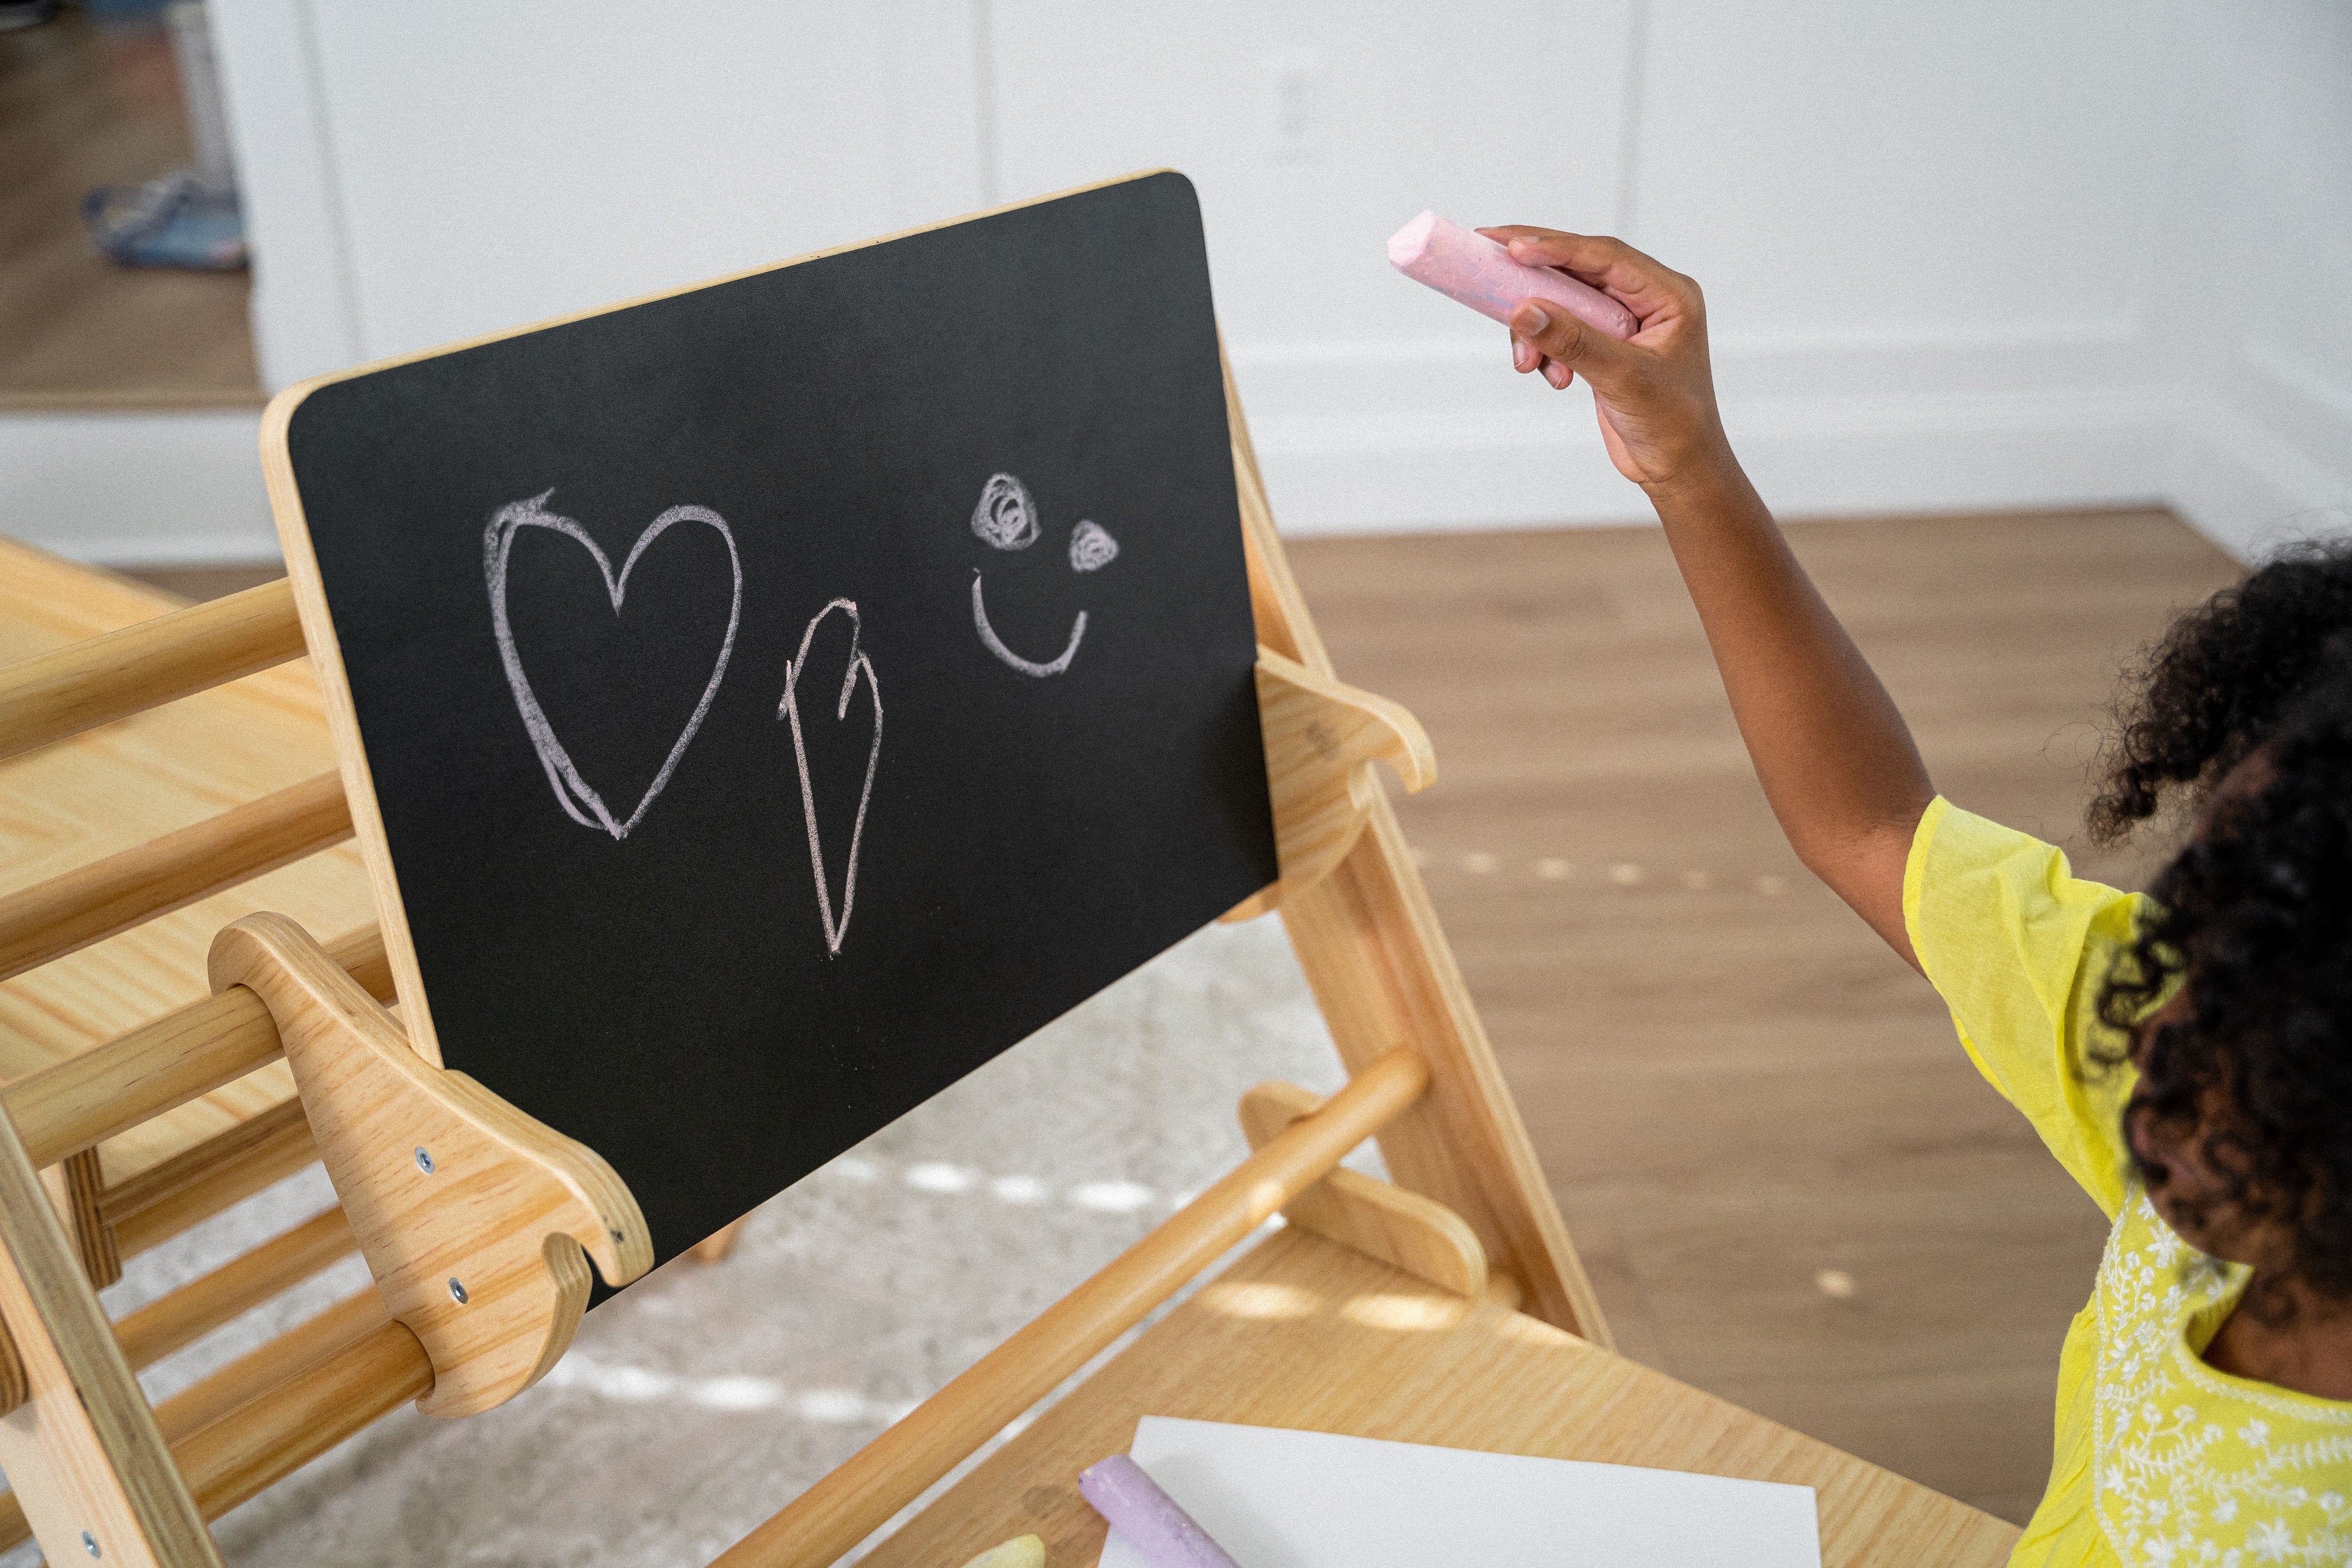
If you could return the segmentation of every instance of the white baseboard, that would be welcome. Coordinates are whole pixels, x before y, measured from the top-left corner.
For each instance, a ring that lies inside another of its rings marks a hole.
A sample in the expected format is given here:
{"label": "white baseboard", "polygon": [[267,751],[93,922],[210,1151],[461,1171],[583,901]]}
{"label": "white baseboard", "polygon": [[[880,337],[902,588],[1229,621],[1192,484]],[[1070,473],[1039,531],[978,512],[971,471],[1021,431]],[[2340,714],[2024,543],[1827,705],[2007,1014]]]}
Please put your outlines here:
{"label": "white baseboard", "polygon": [[[2147,504],[2163,499],[2162,464],[2175,418],[2168,400],[2126,390],[1752,399],[1727,405],[1726,421],[1750,476],[1780,515],[1795,516]],[[1587,399],[1571,393],[1546,410],[1432,417],[1410,415],[1273,416],[1252,423],[1274,510],[1285,532],[1299,535],[1622,523],[1651,521],[1648,500],[1608,463]]]}
{"label": "white baseboard", "polygon": [[2339,466],[2330,466],[2219,397],[2200,394],[2180,410],[2180,432],[2166,459],[2164,495],[2192,527],[2242,562],[2254,562],[2294,540],[2352,534],[2352,416],[2346,416],[2333,445]]}
{"label": "white baseboard", "polygon": [[102,564],[194,564],[276,559],[279,552],[260,471],[257,446],[259,410],[197,410],[109,413],[13,413],[0,416],[0,531],[69,558]]}
{"label": "white baseboard", "polygon": [[[2130,386],[1940,392],[1913,385],[1859,395],[1811,391],[1797,395],[1726,395],[1726,422],[1758,487],[1783,517],[2166,503],[2240,559],[2253,559],[2285,538],[2352,531],[2352,423],[2323,400],[2305,398],[2284,426],[2268,407],[2207,389],[2192,395]],[[1521,381],[1496,384],[1486,362],[1450,355],[1405,357],[1365,374],[1362,364],[1258,367],[1254,384],[1267,393],[1252,425],[1277,521],[1292,535],[1629,523],[1653,521],[1646,499],[1610,466],[1582,391],[1553,395]],[[273,559],[278,552],[257,459],[257,410],[0,415],[0,531],[58,553],[102,564],[180,564]]]}

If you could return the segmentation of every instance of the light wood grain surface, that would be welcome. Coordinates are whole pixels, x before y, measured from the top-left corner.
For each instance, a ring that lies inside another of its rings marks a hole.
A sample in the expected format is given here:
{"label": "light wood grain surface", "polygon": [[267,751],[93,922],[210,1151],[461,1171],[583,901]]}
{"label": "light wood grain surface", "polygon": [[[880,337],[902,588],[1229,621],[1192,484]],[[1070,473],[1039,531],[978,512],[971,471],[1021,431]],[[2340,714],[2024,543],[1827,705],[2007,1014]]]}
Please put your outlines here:
{"label": "light wood grain surface", "polygon": [[[1622,1351],[1663,1370],[2011,1519],[2025,1519],[2048,1475],[2057,1351],[2067,1322],[2086,1299],[2106,1226],[2025,1124],[1969,1066],[1935,994],[1796,862],[1760,798],[1694,613],[1654,528],[1297,542],[1289,554],[1344,677],[1406,703],[1430,731],[1444,782],[1395,807]],[[2078,829],[2098,720],[2122,664],[2181,607],[2236,577],[2231,563],[2168,513],[2129,512],[1809,521],[1790,525],[1791,543],[1905,709],[1938,785],[1961,805],[2066,845],[2087,873],[2129,881],[2147,856],[2089,854]]]}
{"label": "light wood grain surface", "polygon": [[51,1562],[65,1563],[82,1555],[138,1568],[203,1568],[220,1560],[102,1310],[14,1131],[0,1118],[0,1309],[24,1370],[30,1397],[0,1420],[0,1464]]}
{"label": "light wood grain surface", "polygon": [[425,1345],[436,1377],[421,1409],[440,1417],[478,1414],[509,1400],[541,1378],[568,1347],[588,1302],[591,1258],[611,1286],[627,1285],[653,1267],[653,1243],[646,1222],[626,1185],[596,1152],[531,1119],[463,1074],[431,1066],[412,1050],[398,1021],[299,927],[279,916],[259,913],[223,930],[214,945],[210,966],[215,989],[247,986],[271,1009],[320,1155],[387,1309]]}
{"label": "light wood grain surface", "polygon": [[[333,760],[307,660],[299,660],[0,763],[0,895],[25,889],[332,770]],[[338,936],[372,920],[365,874],[347,846],[306,858],[0,984],[0,1079],[13,1080],[208,994],[204,965],[212,934],[230,921],[262,909],[282,910],[325,936]],[[170,611],[180,602],[163,593],[0,540],[0,662],[12,662]],[[101,1150],[108,1181],[119,1184],[291,1095],[291,1082],[281,1065],[267,1068],[110,1141]]]}
{"label": "light wood grain surface", "polygon": [[1129,1447],[1137,1417],[1147,1414],[1307,1429],[1506,1453],[1643,1465],[1816,1487],[1825,1568],[2002,1564],[2017,1534],[2009,1525],[1493,1302],[1469,1301],[1319,1238],[1289,1229],[1264,1240],[865,1559],[874,1568],[923,1568],[959,1562],[1017,1533],[1040,1533],[1055,1563],[1093,1563],[1106,1527],[1075,1490],[1079,1469]]}

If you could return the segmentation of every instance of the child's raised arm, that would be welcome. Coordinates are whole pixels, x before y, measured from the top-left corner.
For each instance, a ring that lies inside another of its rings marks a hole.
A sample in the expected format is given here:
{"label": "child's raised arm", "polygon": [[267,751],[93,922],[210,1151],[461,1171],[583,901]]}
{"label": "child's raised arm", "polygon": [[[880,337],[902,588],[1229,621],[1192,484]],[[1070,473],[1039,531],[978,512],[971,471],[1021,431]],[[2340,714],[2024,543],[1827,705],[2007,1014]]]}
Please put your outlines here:
{"label": "child's raised arm", "polygon": [[1612,340],[1544,301],[1522,301],[1511,318],[1516,366],[1564,388],[1572,370],[1593,387],[1603,440],[1616,468],[1647,491],[1699,615],[1741,732],[1769,804],[1800,858],[1917,968],[1901,912],[1905,868],[1916,825],[1935,792],[1903,719],[1880,682],[1809,580],[1732,452],[1717,416],[1698,285],[1618,241],[1519,226],[1482,230],[1525,264],[1558,268],[1622,300],[1642,321],[1631,341]]}

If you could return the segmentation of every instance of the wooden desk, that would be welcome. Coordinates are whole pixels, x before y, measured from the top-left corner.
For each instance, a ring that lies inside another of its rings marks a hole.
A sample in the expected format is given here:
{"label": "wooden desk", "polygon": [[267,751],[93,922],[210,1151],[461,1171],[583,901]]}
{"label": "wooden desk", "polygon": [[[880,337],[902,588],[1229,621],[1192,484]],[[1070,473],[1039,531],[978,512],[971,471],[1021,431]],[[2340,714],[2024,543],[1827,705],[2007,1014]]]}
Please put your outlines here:
{"label": "wooden desk", "polygon": [[[309,661],[300,659],[0,763],[0,892],[13,891],[335,767]],[[205,994],[205,952],[220,926],[258,910],[278,910],[329,938],[370,922],[373,907],[356,850],[347,843],[0,984],[0,1080],[13,1079]],[[177,609],[174,596],[0,539],[0,664]],[[291,1079],[281,1062],[114,1139],[100,1148],[107,1182],[117,1184],[292,1096]]]}
{"label": "wooden desk", "polygon": [[1080,1468],[1130,1444],[1138,1417],[1147,1414],[1316,1430],[1522,1455],[1613,1462],[1809,1485],[1817,1488],[1824,1567],[2004,1564],[2020,1533],[2013,1526],[1497,1304],[1466,1300],[1304,1232],[1283,1230],[1256,1246],[865,1559],[870,1568],[940,1568],[1027,1531],[1042,1535],[1054,1564],[1093,1563],[1107,1529],[1075,1489]]}

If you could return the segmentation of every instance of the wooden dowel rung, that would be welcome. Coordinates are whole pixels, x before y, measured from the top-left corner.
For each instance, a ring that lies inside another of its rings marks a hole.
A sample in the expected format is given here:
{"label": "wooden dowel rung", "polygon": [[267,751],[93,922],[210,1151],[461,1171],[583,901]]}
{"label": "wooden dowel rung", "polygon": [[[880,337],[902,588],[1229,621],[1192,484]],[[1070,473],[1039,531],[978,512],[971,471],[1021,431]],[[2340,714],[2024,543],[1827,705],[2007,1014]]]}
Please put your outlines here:
{"label": "wooden dowel rung", "polygon": [[1314,1114],[1297,1121],[1118,1258],[1012,1336],[713,1562],[712,1568],[814,1568],[833,1563],[1258,1225],[1336,1165],[1346,1153],[1418,1100],[1431,1081],[1427,1064],[1410,1048],[1397,1048],[1368,1067]]}
{"label": "wooden dowel rung", "polygon": [[351,819],[339,774],[326,773],[0,898],[0,981],[11,977],[350,837]]}
{"label": "wooden dowel rung", "polygon": [[0,758],[6,758],[300,656],[305,643],[289,583],[282,579],[49,651],[0,668]]}
{"label": "wooden dowel rung", "polygon": [[[156,1422],[165,1441],[175,1446],[340,1352],[347,1352],[389,1325],[380,1297],[372,1288],[341,1302],[217,1371],[155,1407]],[[0,1492],[0,1552],[11,1549],[30,1537],[30,1531],[15,1494]],[[396,1396],[375,1412],[379,1415],[399,1401]],[[427,1361],[424,1382],[428,1387],[432,1379]],[[415,1358],[424,1360],[420,1345]]]}
{"label": "wooden dowel rung", "polygon": [[357,1239],[341,1210],[334,1207],[121,1319],[115,1326],[116,1338],[133,1370],[144,1368],[346,1256],[356,1248]]}
{"label": "wooden dowel rung", "polygon": [[416,1335],[398,1321],[388,1321],[338,1353],[320,1361],[176,1443],[172,1454],[203,1518],[210,1521],[404,1404],[424,1396],[435,1384],[432,1364]]}
{"label": "wooden dowel rung", "polygon": [[299,1373],[353,1344],[389,1321],[379,1294],[372,1286],[339,1302],[215,1372],[155,1407],[158,1424],[167,1442],[174,1444],[258,1397]]}
{"label": "wooden dowel rung", "polygon": [[[232,987],[6,1085],[0,1100],[37,1170],[57,1163],[236,1079],[280,1055],[276,1023],[249,989]],[[386,1001],[393,995],[392,980],[379,930],[370,925],[328,943],[328,952],[373,994]]]}
{"label": "wooden dowel rung", "polygon": [[292,1098],[108,1191],[100,1203],[100,1215],[114,1227],[119,1252],[125,1258],[139,1254],[303,1168],[318,1156],[300,1100]]}

